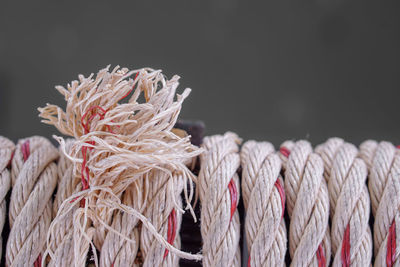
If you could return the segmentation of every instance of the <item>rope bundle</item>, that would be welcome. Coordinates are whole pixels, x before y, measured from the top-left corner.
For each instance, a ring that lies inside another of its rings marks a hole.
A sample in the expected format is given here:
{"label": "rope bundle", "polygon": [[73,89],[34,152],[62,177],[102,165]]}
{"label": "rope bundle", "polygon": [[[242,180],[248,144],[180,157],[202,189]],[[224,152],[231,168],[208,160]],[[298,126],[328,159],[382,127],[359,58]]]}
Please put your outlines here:
{"label": "rope bundle", "polygon": [[[36,136],[20,140],[16,145],[0,135],[0,229],[11,229],[3,232],[1,237],[8,242],[2,256],[6,266],[97,266],[106,267],[129,266],[179,266],[179,258],[200,261],[207,267],[242,266],[240,215],[244,216],[244,234],[249,254],[243,261],[249,266],[359,266],[398,266],[400,250],[400,149],[387,142],[366,141],[358,148],[338,138],[333,138],[313,149],[308,141],[284,142],[277,153],[269,142],[248,141],[240,148],[241,139],[232,132],[206,137],[200,148],[192,144],[186,132],[174,128],[183,102],[191,90],[185,90],[182,95],[176,95],[179,77],[175,76],[169,80],[159,71],[148,68],[131,71],[117,67],[110,72],[108,68],[86,78],[81,75],[66,87],[56,87],[68,102],[65,111],[52,104],[38,110],[45,123],[55,126],[61,133],[73,137],[69,139],[55,136],[60,145],[58,151],[47,139]],[[200,200],[200,230],[203,240],[202,253],[192,254],[181,250],[180,230],[183,212],[188,211],[196,218],[191,203],[195,195],[195,201]],[[200,170],[197,178],[188,166],[200,157]],[[246,214],[239,214],[241,194]],[[370,230],[370,205],[372,206],[373,228]]]}

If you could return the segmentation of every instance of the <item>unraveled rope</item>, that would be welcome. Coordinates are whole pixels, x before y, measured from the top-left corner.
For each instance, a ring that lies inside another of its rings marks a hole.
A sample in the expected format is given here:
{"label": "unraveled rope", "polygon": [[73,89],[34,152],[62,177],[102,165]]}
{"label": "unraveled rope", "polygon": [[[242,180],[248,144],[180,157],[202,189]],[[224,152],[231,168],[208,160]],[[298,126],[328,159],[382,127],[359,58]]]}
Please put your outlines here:
{"label": "unraveled rope", "polygon": [[[13,142],[8,139],[4,137],[0,136],[0,234],[2,231],[5,223],[7,212],[6,201],[5,199],[11,185],[10,171],[7,169],[11,162],[15,147]],[[3,251],[2,248],[3,239],[4,238],[0,237],[0,250],[1,256]]]}
{"label": "unraveled rope", "polygon": [[374,221],[373,231],[374,237],[375,266],[398,266],[400,263],[399,257],[400,251],[399,249],[400,229],[400,150],[388,142],[382,142],[378,143],[370,140],[361,144],[360,149],[361,156],[367,164],[369,169],[369,182],[368,186],[370,194],[372,210]]}
{"label": "unraveled rope", "polygon": [[[79,266],[85,266],[88,250],[89,252],[89,245],[86,241],[85,249],[79,250],[74,250],[74,242],[73,235],[74,231],[73,226],[73,217],[77,207],[71,207],[73,208],[60,219],[59,224],[56,224],[48,231],[54,233],[53,240],[47,237],[48,247],[44,254],[42,265],[46,265],[46,257],[49,253],[51,256],[47,265],[48,266],[60,267]],[[71,160],[69,159],[60,151],[60,158],[57,165],[59,178],[57,188],[57,192],[53,204],[53,217],[56,217],[60,207],[67,198],[81,190],[80,178],[73,174],[73,165]],[[73,143],[73,139],[67,139],[65,150],[69,152]],[[77,256],[74,252],[78,252]]]}
{"label": "unraveled rope", "polygon": [[203,266],[211,267],[240,266],[240,250],[239,246],[240,232],[240,226],[239,217],[237,209],[240,189],[238,176],[236,172],[240,164],[240,158],[238,153],[240,140],[237,135],[229,132],[222,136],[218,135],[204,138],[202,147],[207,151],[201,155],[201,167],[198,179],[198,187],[201,204],[201,232],[203,240]]}
{"label": "unraveled rope", "polygon": [[281,167],[281,162],[278,155],[275,153],[273,145],[267,142],[263,142],[247,141],[242,147],[241,151],[242,181],[242,189],[244,205],[246,210],[245,231],[249,254],[248,266],[256,267],[259,266],[283,266],[285,262],[285,256],[287,245],[286,227],[283,218],[285,203],[285,196],[283,186],[283,181],[280,175]]}
{"label": "unraveled rope", "polygon": [[323,175],[324,167],[321,158],[313,152],[311,145],[306,141],[298,141],[295,143],[288,141],[282,144],[280,150],[281,157],[285,171],[285,191],[287,198],[287,208],[290,219],[289,234],[289,251],[291,259],[291,266],[328,266],[331,254],[329,229],[328,225],[329,213],[329,200],[327,187]]}
{"label": "unraveled rope", "polygon": [[18,142],[12,162],[12,183],[13,187],[10,201],[9,212],[9,220],[11,228],[7,244],[6,255],[6,262],[7,266],[32,266],[34,263],[38,265],[41,261],[41,257],[46,241],[46,235],[52,219],[52,196],[57,183],[57,167],[54,161],[58,159],[58,151],[46,138],[36,136],[31,138],[23,139]]}
{"label": "unraveled rope", "polygon": [[[178,207],[182,206],[181,195],[186,179],[179,174],[178,175],[174,174],[171,180],[166,173],[157,170],[152,172],[149,181],[149,187],[147,197],[147,207],[145,213],[145,215],[155,227],[158,232],[164,236],[170,244],[177,248],[180,248],[180,241],[179,234],[182,218],[182,209]],[[142,229],[141,233],[140,246],[143,258],[143,267],[162,266],[179,266],[179,258],[167,250],[157,242],[151,232],[146,229]],[[172,198],[173,194],[178,206],[175,206]],[[169,190],[173,190],[173,192],[168,192]]]}
{"label": "unraveled rope", "polygon": [[[122,203],[120,198],[129,186],[151,170],[158,169],[172,176],[172,171],[180,174],[191,181],[197,179],[185,165],[185,161],[200,154],[201,150],[190,144],[190,137],[180,137],[172,131],[180,111],[183,100],[189,95],[189,88],[175,98],[179,77],[175,76],[170,80],[166,79],[161,72],[148,68],[132,71],[116,67],[110,73],[108,68],[101,70],[94,79],[93,75],[86,78],[80,75],[78,81],[74,81],[66,88],[59,86],[55,88],[64,96],[67,102],[66,112],[53,104],[39,109],[43,122],[54,126],[63,134],[76,138],[70,152],[66,152],[64,138],[56,137],[64,154],[74,162],[74,174],[81,176],[82,191],[65,200],[52,224],[58,224],[61,217],[79,201],[81,208],[74,213],[74,242],[80,242],[84,239],[92,243],[92,238],[87,235],[86,230],[91,222],[96,230],[93,242],[97,249],[101,250],[109,230],[119,235],[125,240],[133,244],[137,242],[131,239],[128,233],[123,235],[111,227],[114,211],[119,210],[137,218],[155,236],[156,240],[171,252],[183,258],[201,260],[202,256],[182,252],[169,243],[140,211]],[[188,207],[194,215],[190,205],[192,191],[188,193],[184,186]],[[132,93],[126,103],[118,103]],[[142,92],[145,103],[138,102]],[[176,199],[172,196],[173,204],[178,206]],[[95,254],[95,262],[97,257],[95,248],[91,247]],[[49,235],[52,240],[54,232]],[[129,78],[135,74],[135,79]],[[75,249],[79,249],[75,243]]]}
{"label": "unraveled rope", "polygon": [[323,159],[325,167],[324,175],[327,180],[330,200],[332,226],[331,227],[331,244],[334,255],[333,266],[366,266],[370,265],[372,256],[372,239],[369,225],[370,205],[370,201],[367,187],[365,183],[367,176],[367,169],[366,165],[362,159],[358,157],[358,149],[353,145],[345,142],[339,138],[332,138],[323,144],[318,146],[315,150]]}

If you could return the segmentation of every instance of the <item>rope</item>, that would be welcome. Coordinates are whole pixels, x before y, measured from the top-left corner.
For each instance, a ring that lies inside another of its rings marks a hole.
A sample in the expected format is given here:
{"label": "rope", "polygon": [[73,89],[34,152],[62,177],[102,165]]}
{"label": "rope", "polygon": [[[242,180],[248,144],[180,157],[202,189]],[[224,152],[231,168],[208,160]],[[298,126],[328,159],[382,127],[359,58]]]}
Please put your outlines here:
{"label": "rope", "polygon": [[291,259],[291,266],[328,266],[330,259],[330,240],[328,223],[329,215],[329,202],[327,186],[323,176],[324,169],[322,160],[317,154],[313,153],[311,145],[306,141],[299,141],[295,143],[288,141],[283,143],[280,149],[280,153],[285,171],[285,190],[287,198],[287,208],[290,219],[289,232],[289,252]]}
{"label": "rope", "polygon": [[[58,223],[49,228],[49,233],[47,239],[49,249],[45,250],[44,256],[50,255],[47,266],[61,267],[78,266],[85,266],[88,252],[88,244],[86,245],[86,249],[82,250],[78,255],[75,255],[73,233],[74,233],[73,222],[74,213],[78,207],[74,205],[71,210],[62,217],[60,217]],[[58,179],[57,192],[53,204],[53,218],[55,218],[64,201],[70,197],[75,193],[81,190],[80,178],[73,174],[73,163],[59,150],[60,156],[57,166],[58,172]],[[66,142],[66,151],[70,151],[73,143],[73,139],[68,139]],[[45,256],[41,264],[46,265]]]}
{"label": "rope", "polygon": [[[108,232],[101,250],[100,257],[100,266],[108,267],[113,266],[138,266],[135,262],[139,248],[139,237],[140,235],[138,225],[138,219],[131,215],[116,210],[116,213],[113,217],[112,228],[122,235],[118,235],[117,233],[110,231]],[[131,184],[124,193],[122,200],[124,204],[139,210],[144,206],[142,194],[145,189],[143,185],[143,179],[139,179]],[[128,242],[121,236],[128,236],[132,240],[136,242]]]}
{"label": "rope", "polygon": [[342,139],[336,138],[331,138],[325,143],[316,148],[316,152],[320,155],[324,162],[325,167],[324,176],[328,183],[328,188],[330,200],[332,226],[331,227],[331,244],[334,255],[333,266],[367,266],[371,263],[372,253],[372,241],[371,232],[369,227],[370,201],[367,187],[365,183],[367,176],[367,167],[363,160],[358,157],[358,150],[353,144],[345,143]]}
{"label": "rope", "polygon": [[[10,190],[11,182],[10,172],[8,168],[11,162],[13,155],[15,146],[10,140],[4,137],[0,136],[0,232],[2,232],[6,219],[7,212],[6,201],[5,199],[8,192]],[[3,256],[3,251],[2,246],[3,242],[3,238],[1,236],[0,241],[0,252]]]}
{"label": "rope", "polygon": [[371,200],[372,212],[374,219],[373,231],[374,241],[375,266],[397,266],[400,264],[399,257],[400,252],[398,248],[400,243],[400,227],[400,199],[399,195],[400,189],[400,150],[388,142],[382,142],[378,143],[374,141],[367,141],[361,144],[360,149],[361,156],[367,164],[369,169],[369,181],[368,186]]}
{"label": "rope", "polygon": [[7,266],[31,266],[35,263],[36,266],[40,266],[41,257],[46,241],[46,235],[52,219],[52,200],[51,198],[57,183],[57,166],[53,161],[57,160],[58,156],[58,152],[47,139],[40,137],[31,137],[19,141],[16,148],[12,163],[12,182],[13,188],[10,201],[9,213],[10,231],[6,251],[6,262]]}
{"label": "rope", "polygon": [[283,218],[285,203],[285,197],[283,187],[283,181],[280,175],[281,167],[281,162],[272,145],[267,142],[262,142],[248,141],[243,146],[241,150],[242,182],[242,189],[244,205],[246,210],[245,231],[249,254],[248,265],[253,267],[260,266],[284,266],[285,262],[285,256],[287,245],[286,227]]}
{"label": "rope", "polygon": [[236,172],[240,164],[240,158],[238,153],[240,140],[235,134],[229,132],[222,136],[218,135],[204,138],[202,147],[207,151],[200,156],[201,163],[201,167],[198,179],[199,196],[202,205],[201,214],[201,232],[203,240],[203,266],[210,267],[240,266],[240,251],[239,244],[240,234],[239,215],[236,209],[238,202],[240,189],[238,176]]}
{"label": "rope", "polygon": [[[150,174],[149,181],[149,188],[147,198],[147,207],[144,214],[151,222],[159,233],[167,239],[170,244],[179,249],[180,249],[180,241],[179,234],[182,218],[182,214],[181,210],[182,204],[181,195],[186,179],[180,174],[174,173],[171,180],[168,173],[155,170]],[[173,253],[171,253],[161,245],[147,229],[142,228],[140,242],[140,246],[144,262],[143,267],[162,266],[179,266],[179,257]]]}

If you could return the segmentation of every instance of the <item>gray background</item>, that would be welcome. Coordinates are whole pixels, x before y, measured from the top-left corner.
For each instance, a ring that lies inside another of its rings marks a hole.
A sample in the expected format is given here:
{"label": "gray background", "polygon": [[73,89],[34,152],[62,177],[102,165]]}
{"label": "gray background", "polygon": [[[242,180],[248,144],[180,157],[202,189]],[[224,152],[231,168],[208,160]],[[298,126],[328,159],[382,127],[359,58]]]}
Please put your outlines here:
{"label": "gray background", "polygon": [[15,139],[37,134],[49,137],[56,132],[55,128],[41,124],[36,108],[49,102],[64,105],[63,99],[53,87],[58,84],[64,85],[81,73],[87,75],[109,64],[135,68],[149,66],[162,69],[170,78],[174,73],[181,76],[181,88],[190,87],[194,90],[184,105],[182,118],[202,120],[207,124],[207,134],[222,133],[228,130],[235,131],[245,139],[270,140],[277,146],[286,139],[306,138],[316,144],[332,136],[339,136],[357,144],[363,140],[370,138],[400,143],[398,111],[400,76],[400,30],[399,1],[307,0],[277,1],[233,1],[225,0],[203,1],[84,1],[0,1],[0,134]]}

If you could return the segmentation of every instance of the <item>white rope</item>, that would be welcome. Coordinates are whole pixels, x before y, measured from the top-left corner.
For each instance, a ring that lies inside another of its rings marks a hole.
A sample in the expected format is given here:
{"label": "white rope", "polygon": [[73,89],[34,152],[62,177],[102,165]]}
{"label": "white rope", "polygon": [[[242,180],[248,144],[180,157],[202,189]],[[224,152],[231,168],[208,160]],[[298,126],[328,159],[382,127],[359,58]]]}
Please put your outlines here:
{"label": "white rope", "polygon": [[[229,132],[222,136],[218,135],[205,138],[202,146],[207,151],[201,155],[201,168],[198,179],[198,187],[201,204],[201,232],[203,240],[203,266],[208,267],[213,267],[240,266],[240,250],[239,246],[240,230],[239,214],[235,209],[238,203],[237,201],[232,204],[232,200],[235,196],[230,189],[236,192],[238,201],[240,189],[238,176],[236,172],[240,164],[240,158],[238,153],[240,140],[235,134]],[[231,217],[232,208],[234,212]]]}
{"label": "white rope", "polygon": [[[399,259],[400,249],[400,210],[400,150],[388,142],[382,142],[378,143],[374,141],[366,141],[360,145],[360,152],[362,157],[368,165],[369,171],[369,181],[368,185],[371,201],[372,211],[374,218],[373,234],[374,241],[375,266],[398,266],[400,263]],[[394,249],[392,256],[388,255],[388,250],[393,247]]]}
{"label": "white rope", "polygon": [[333,266],[367,266],[371,263],[372,253],[372,241],[371,232],[369,226],[370,204],[370,200],[367,187],[365,183],[367,176],[367,169],[366,165],[362,159],[358,157],[358,150],[353,144],[345,143],[342,139],[336,138],[331,138],[325,143],[316,147],[316,152],[320,155],[324,162],[325,168],[324,175],[328,183],[328,188],[330,200],[332,226],[331,227],[331,243],[334,256]]}
{"label": "white rope", "polygon": [[246,210],[245,229],[247,244],[250,257],[247,263],[253,267],[262,266],[284,266],[285,262],[285,255],[287,247],[287,236],[285,223],[283,219],[283,215],[285,203],[283,187],[283,181],[280,175],[281,167],[281,162],[278,155],[275,153],[273,145],[267,142],[262,142],[248,141],[243,146],[241,150],[242,182],[242,189],[244,205]]}
{"label": "white rope", "polygon": [[13,187],[10,201],[9,216],[9,220],[11,229],[7,244],[6,257],[6,262],[7,266],[32,266],[35,261],[39,261],[45,247],[47,231],[50,225],[52,218],[52,196],[57,183],[57,167],[54,162],[58,157],[58,151],[46,138],[36,136],[31,138],[23,139],[18,142],[12,162],[12,183]]}
{"label": "white rope", "polygon": [[285,169],[285,191],[287,198],[287,206],[290,219],[289,234],[289,251],[291,259],[291,266],[328,266],[331,254],[329,229],[328,225],[329,213],[329,200],[327,187],[323,175],[323,163],[320,157],[314,153],[310,144],[306,141],[299,141],[295,143],[289,141],[282,144],[280,151],[281,158]]}
{"label": "white rope", "polygon": [[[147,207],[144,214],[151,222],[157,230],[170,244],[179,249],[180,247],[180,239],[179,234],[182,218],[182,204],[181,195],[186,179],[180,174],[174,172],[172,180],[166,172],[154,171],[150,174],[149,181],[149,187],[147,197]],[[148,230],[142,228],[140,242],[140,248],[143,255],[143,267],[162,266],[179,266],[179,257],[165,249],[154,237]]]}
{"label": "white rope", "polygon": [[[6,201],[5,199],[7,194],[10,189],[11,183],[10,171],[8,169],[15,147],[13,142],[8,139],[4,137],[0,136],[0,232],[1,234],[6,220],[7,212]],[[3,244],[3,239],[1,236],[0,241],[0,252],[3,256],[2,242]]]}

